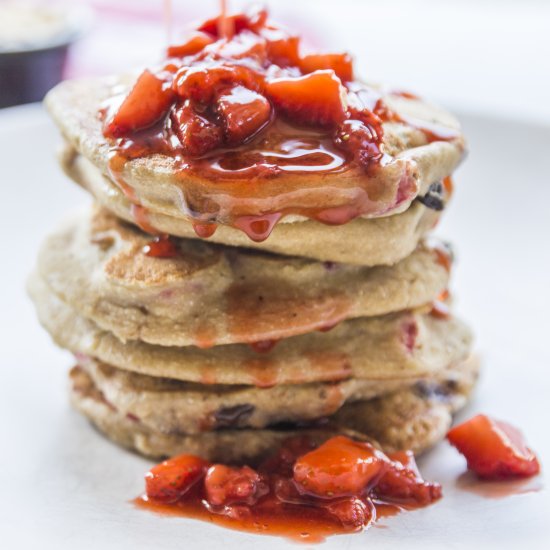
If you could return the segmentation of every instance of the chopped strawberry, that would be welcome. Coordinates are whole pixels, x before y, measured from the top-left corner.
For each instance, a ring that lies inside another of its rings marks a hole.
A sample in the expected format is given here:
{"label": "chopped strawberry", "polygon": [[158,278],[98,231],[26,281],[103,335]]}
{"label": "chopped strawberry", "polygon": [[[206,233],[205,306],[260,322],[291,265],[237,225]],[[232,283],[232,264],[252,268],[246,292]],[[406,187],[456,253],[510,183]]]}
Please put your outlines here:
{"label": "chopped strawberry", "polygon": [[266,39],[267,53],[270,61],[280,67],[295,66],[299,65],[299,51],[300,39],[298,36],[288,35],[287,33],[275,28],[266,28],[262,30],[261,35]]}
{"label": "chopped strawberry", "polygon": [[314,442],[306,436],[295,436],[284,441],[277,453],[265,460],[258,469],[262,472],[271,473],[292,477],[294,463],[296,462],[297,458],[311,451],[315,448]]}
{"label": "chopped strawberry", "polygon": [[333,71],[316,71],[304,76],[279,78],[269,81],[266,88],[268,96],[279,110],[292,120],[298,123],[326,127],[334,126],[343,121],[346,115],[346,106],[345,91],[340,81],[335,75]]}
{"label": "chopped strawberry", "polygon": [[196,54],[214,41],[210,35],[200,31],[192,34],[187,41],[182,44],[176,45],[172,45],[167,48],[167,57],[183,57]]}
{"label": "chopped strawberry", "polygon": [[404,451],[394,453],[388,456],[392,462],[386,472],[379,481],[374,489],[377,496],[383,499],[403,504],[418,505],[427,505],[442,497],[442,493],[441,486],[436,483],[427,482],[423,480],[417,467],[414,455],[411,451]]}
{"label": "chopped strawberry", "polygon": [[225,130],[226,141],[231,145],[243,143],[251,138],[267,124],[270,119],[271,113],[271,106],[268,100],[261,95],[242,86],[236,86],[219,98],[217,104],[217,109],[221,116]]}
{"label": "chopped strawberry", "polygon": [[207,500],[212,506],[224,506],[237,503],[251,505],[255,504],[259,498],[268,492],[268,488],[256,471],[247,466],[239,468],[234,468],[220,464],[215,464],[208,469],[204,482]]}
{"label": "chopped strawberry", "polygon": [[237,59],[235,60],[245,59],[248,65],[253,65],[256,63],[259,68],[267,60],[267,48],[266,41],[260,36],[249,31],[244,31],[235,37],[230,41],[223,41],[217,42],[204,51],[207,52],[217,59]]}
{"label": "chopped strawberry", "polygon": [[222,144],[223,136],[222,129],[215,123],[200,115],[193,108],[189,102],[185,102],[174,110],[171,116],[173,129],[179,140],[184,154],[189,156],[196,157],[200,156],[217,147]]}
{"label": "chopped strawberry", "polygon": [[104,132],[107,137],[114,138],[121,137],[129,133],[149,127],[162,118],[167,114],[174,99],[174,95],[169,83],[146,69],[140,76],[127,96],[123,101],[114,115],[107,121]]}
{"label": "chopped strawberry", "polygon": [[302,71],[307,74],[319,70],[333,70],[338,77],[344,82],[348,82],[353,80],[353,62],[351,56],[346,53],[341,54],[311,54],[303,56],[299,62],[300,67]]}
{"label": "chopped strawberry", "polygon": [[219,94],[220,90],[237,85],[241,85],[247,88],[255,91],[259,91],[263,85],[261,79],[249,68],[242,66],[232,66],[226,65],[224,66],[182,68],[176,75],[174,79],[174,89],[181,98],[191,100],[202,103],[210,103]]}
{"label": "chopped strawberry", "polygon": [[335,144],[342,149],[350,152],[358,163],[367,168],[374,164],[378,164],[384,155],[380,148],[379,144],[381,139],[380,127],[372,126],[360,120],[352,119],[343,122],[337,129],[335,137]]}
{"label": "chopped strawberry", "polygon": [[147,497],[156,500],[166,502],[173,502],[179,499],[199,480],[204,476],[208,467],[208,463],[200,457],[189,455],[180,455],[165,461],[153,467],[145,476]]}
{"label": "chopped strawberry", "polygon": [[335,436],[316,449],[304,455],[297,460],[294,466],[294,477],[299,489],[305,493],[324,498],[332,498],[340,496],[348,496],[360,494],[375,484],[388,468],[388,461],[386,456],[368,443],[357,442],[342,436]]}
{"label": "chopped strawberry", "polygon": [[254,6],[246,12],[247,23],[247,29],[252,31],[258,33],[263,29],[266,24],[268,18],[268,14],[267,10],[263,7]]}
{"label": "chopped strawberry", "polygon": [[[226,17],[227,23],[233,30],[234,34],[238,34],[245,30],[250,30],[254,32],[259,32],[266,22],[268,15],[266,10],[262,8],[252,10],[248,13],[242,13],[229,16]],[[199,28],[199,30],[208,33],[217,39],[221,38],[219,30],[222,26],[221,21],[222,16],[218,16],[204,22]]]}
{"label": "chopped strawberry", "polygon": [[325,508],[330,514],[334,516],[350,531],[358,531],[367,527],[375,515],[375,509],[370,499],[362,499],[351,497],[326,504]]}
{"label": "chopped strawberry", "polygon": [[447,440],[465,456],[469,469],[473,470],[480,478],[489,479],[504,479],[518,477],[528,477],[538,474],[540,470],[540,465],[535,454],[526,444],[522,434],[517,428],[505,422],[481,414],[451,429],[447,435]]}

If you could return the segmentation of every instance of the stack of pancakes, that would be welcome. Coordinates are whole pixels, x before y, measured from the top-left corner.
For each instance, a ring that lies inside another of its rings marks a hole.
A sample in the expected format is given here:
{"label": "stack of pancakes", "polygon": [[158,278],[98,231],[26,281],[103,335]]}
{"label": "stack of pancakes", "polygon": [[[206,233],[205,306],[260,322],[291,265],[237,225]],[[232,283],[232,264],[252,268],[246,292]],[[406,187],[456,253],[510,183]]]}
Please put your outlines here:
{"label": "stack of pancakes", "polygon": [[[437,222],[452,190],[448,179],[463,154],[464,143],[459,131],[455,140],[432,141],[409,125],[385,124],[385,145],[390,154],[413,169],[417,197],[382,217],[357,219],[336,227],[295,216],[284,217],[265,241],[255,243],[237,228],[221,224],[208,241],[194,233],[188,208],[180,206],[186,181],[172,169],[171,159],[160,156],[134,159],[114,173],[110,145],[103,136],[97,113],[102,101],[113,93],[110,81],[65,82],[49,94],[46,102],[67,143],[60,160],[66,172],[93,195],[97,204],[70,219],[44,242],[29,287],[41,322],[59,345],[73,352],[77,362],[70,374],[72,403],[112,440],[150,457],[160,457],[186,452],[225,462],[252,460],[272,450],[283,439],[300,432],[321,440],[339,432],[375,441],[388,452],[399,449],[425,450],[445,435],[454,412],[465,404],[477,377],[477,365],[471,358],[471,331],[449,312],[448,285],[452,261],[449,248],[426,234]],[[457,130],[457,122],[447,114],[416,99],[393,98],[401,112]],[[150,255],[154,237],[143,229],[168,234],[170,254]]]}

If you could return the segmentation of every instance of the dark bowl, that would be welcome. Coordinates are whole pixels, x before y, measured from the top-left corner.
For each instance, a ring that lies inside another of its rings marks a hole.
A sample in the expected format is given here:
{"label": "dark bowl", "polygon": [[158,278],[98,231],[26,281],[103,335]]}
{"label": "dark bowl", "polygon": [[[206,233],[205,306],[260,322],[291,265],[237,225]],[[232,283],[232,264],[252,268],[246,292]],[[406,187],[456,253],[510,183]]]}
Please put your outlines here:
{"label": "dark bowl", "polygon": [[69,48],[90,26],[93,20],[93,16],[89,9],[82,6],[71,7],[67,5],[60,13],[63,21],[63,28],[49,38],[38,42],[23,43],[18,46],[0,45],[0,108],[27,103],[41,101],[46,93],[50,89],[62,80]]}
{"label": "dark bowl", "polygon": [[26,103],[41,101],[48,90],[61,81],[68,53],[69,43],[66,43],[40,49],[15,52],[0,52],[0,108]]}

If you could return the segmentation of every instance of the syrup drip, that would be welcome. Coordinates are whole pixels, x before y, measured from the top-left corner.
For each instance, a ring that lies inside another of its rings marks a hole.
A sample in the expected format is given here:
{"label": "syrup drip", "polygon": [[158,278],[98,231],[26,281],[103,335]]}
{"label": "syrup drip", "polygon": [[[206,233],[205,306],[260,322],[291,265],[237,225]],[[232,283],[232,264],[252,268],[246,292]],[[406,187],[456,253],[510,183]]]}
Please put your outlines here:
{"label": "syrup drip", "polygon": [[259,353],[267,353],[273,349],[278,342],[278,340],[260,340],[262,341],[253,342],[248,345],[256,352]]}
{"label": "syrup drip", "polygon": [[254,241],[259,242],[266,240],[268,238],[277,222],[282,216],[281,212],[259,217],[255,216],[242,216],[236,219],[234,223],[234,226],[246,233],[249,238]]}
{"label": "syrup drip", "polygon": [[[431,122],[406,115],[396,113],[393,111],[388,110],[383,119],[387,121],[399,122],[421,131],[425,136],[429,144],[435,141],[452,141],[460,138],[461,134],[459,130]],[[420,101],[420,97],[405,91],[392,91],[388,94],[406,99]]]}
{"label": "syrup drip", "polygon": [[149,214],[148,210],[144,207],[138,204],[131,204],[131,214],[136,224],[141,229],[145,232],[149,233],[154,235],[160,233],[151,225],[149,218]]}
{"label": "syrup drip", "polygon": [[211,237],[215,232],[217,228],[217,225],[213,223],[207,224],[193,223],[193,228],[198,237],[205,239]]}
{"label": "syrup drip", "polygon": [[151,234],[157,234],[159,233],[152,225],[149,220],[149,214],[147,209],[142,205],[137,196],[134,189],[125,180],[123,176],[124,168],[128,159],[119,152],[115,152],[110,155],[108,166],[108,171],[110,178],[122,192],[126,198],[130,201],[130,212],[135,223],[144,231]]}
{"label": "syrup drip", "polygon": [[459,138],[461,134],[459,130],[451,128],[435,123],[431,123],[427,121],[414,118],[407,115],[396,115],[398,121],[415,128],[421,131],[425,136],[429,144],[436,141],[452,141]]}
{"label": "syrup drip", "polygon": [[220,0],[221,13],[220,17],[218,21],[218,32],[221,37],[227,40],[229,40],[234,36],[235,32],[234,23],[232,19],[227,16],[227,4],[226,0]]}

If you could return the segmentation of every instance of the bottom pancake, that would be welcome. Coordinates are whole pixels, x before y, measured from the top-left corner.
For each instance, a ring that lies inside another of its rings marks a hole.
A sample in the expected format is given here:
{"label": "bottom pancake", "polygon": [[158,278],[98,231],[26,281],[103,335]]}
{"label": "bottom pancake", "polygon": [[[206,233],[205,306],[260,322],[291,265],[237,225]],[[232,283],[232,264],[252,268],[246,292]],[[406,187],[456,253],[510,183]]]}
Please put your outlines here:
{"label": "bottom pancake", "polygon": [[467,370],[471,375],[459,381],[453,380],[438,382],[420,382],[411,387],[377,398],[346,405],[325,421],[300,427],[296,424],[272,426],[266,429],[221,429],[192,435],[182,434],[166,434],[146,426],[133,415],[120,412],[105,397],[95,385],[91,377],[80,367],[75,367],[71,372],[71,400],[74,406],[90,420],[99,430],[116,443],[150,458],[159,458],[184,453],[196,454],[212,461],[235,462],[253,462],[272,452],[285,438],[297,435],[307,435],[320,442],[338,433],[343,433],[372,441],[387,452],[410,449],[417,453],[423,452],[443,438],[451,423],[453,413],[464,406],[473,388],[477,374],[477,365],[474,359],[469,359]]}

